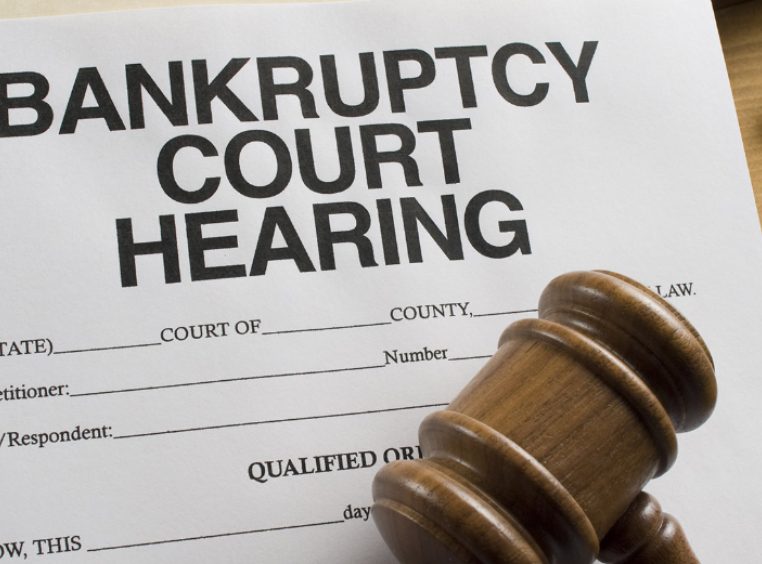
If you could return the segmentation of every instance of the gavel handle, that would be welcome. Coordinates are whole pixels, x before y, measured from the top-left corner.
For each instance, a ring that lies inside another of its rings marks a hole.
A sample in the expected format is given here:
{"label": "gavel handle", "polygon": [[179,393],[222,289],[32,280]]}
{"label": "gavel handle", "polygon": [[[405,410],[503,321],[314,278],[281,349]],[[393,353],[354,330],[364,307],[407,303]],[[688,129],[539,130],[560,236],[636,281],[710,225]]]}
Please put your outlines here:
{"label": "gavel handle", "polygon": [[683,529],[673,516],[663,513],[659,504],[654,498],[642,491],[602,540],[599,558],[600,562],[624,564],[699,564],[699,560],[690,548]]}

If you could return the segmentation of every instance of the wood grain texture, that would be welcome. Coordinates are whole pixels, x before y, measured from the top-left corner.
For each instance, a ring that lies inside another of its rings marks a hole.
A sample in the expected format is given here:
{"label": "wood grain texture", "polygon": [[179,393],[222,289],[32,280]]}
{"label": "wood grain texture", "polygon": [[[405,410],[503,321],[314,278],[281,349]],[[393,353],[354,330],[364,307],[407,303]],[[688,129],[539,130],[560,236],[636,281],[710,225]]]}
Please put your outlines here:
{"label": "wood grain texture", "polygon": [[652,496],[644,492],[637,496],[626,512],[617,522],[602,541],[599,558],[601,562],[625,564],[655,564],[667,562],[678,562],[682,564],[699,564],[699,560],[691,549],[681,526],[671,515],[663,513],[659,504]]}
{"label": "wood grain texture", "polygon": [[717,398],[712,358],[698,332],[669,304],[641,284],[615,273],[598,271],[565,274],[550,282],[540,298],[538,319],[524,319],[509,326],[500,338],[498,351],[445,410],[428,415],[418,430],[423,460],[394,462],[381,469],[374,480],[374,519],[384,539],[401,562],[412,564],[540,564],[545,563],[590,564],[601,551],[606,561],[627,564],[693,564],[697,562],[679,525],[649,497],[640,494],[645,483],[668,470],[676,458],[676,432],[692,430],[709,418]]}
{"label": "wood grain texture", "polygon": [[749,0],[712,0],[713,5],[716,9],[730,6],[735,5],[741,3],[751,1]]}
{"label": "wood grain texture", "polygon": [[758,214],[762,217],[762,0],[751,0],[717,11],[717,20],[729,73],[754,190]]}

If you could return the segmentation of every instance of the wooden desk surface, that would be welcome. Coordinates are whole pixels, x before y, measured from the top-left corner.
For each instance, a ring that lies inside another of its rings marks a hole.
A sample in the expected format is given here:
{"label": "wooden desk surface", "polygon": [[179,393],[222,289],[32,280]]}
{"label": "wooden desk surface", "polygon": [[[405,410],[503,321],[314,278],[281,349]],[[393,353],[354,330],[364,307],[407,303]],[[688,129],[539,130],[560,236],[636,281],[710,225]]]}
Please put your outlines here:
{"label": "wooden desk surface", "polygon": [[758,213],[762,219],[762,0],[751,0],[746,2],[717,10],[717,20],[729,73],[754,189]]}
{"label": "wooden desk surface", "polygon": [[[762,219],[762,0],[749,0],[741,3],[717,9],[717,19],[735,99],[740,124],[755,193],[757,211]],[[57,0],[38,0],[34,2],[27,0],[0,0],[0,17],[14,17],[44,14],[57,14],[78,12],[135,8],[150,6],[225,3],[248,3],[263,2],[267,0],[68,0],[64,2]],[[719,3],[737,2],[740,0],[727,0]]]}

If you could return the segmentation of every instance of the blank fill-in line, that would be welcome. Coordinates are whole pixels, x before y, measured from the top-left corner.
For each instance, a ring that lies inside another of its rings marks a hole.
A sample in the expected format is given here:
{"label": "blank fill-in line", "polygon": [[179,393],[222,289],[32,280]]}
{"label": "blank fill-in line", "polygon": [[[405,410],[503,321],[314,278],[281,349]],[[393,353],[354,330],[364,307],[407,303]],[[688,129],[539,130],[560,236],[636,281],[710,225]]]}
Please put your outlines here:
{"label": "blank fill-in line", "polygon": [[126,345],[122,345],[103,347],[97,347],[80,349],[76,349],[60,351],[54,351],[53,354],[67,354],[91,352],[117,350],[139,348],[159,346],[163,343],[160,342],[154,342],[148,343]]}
{"label": "blank fill-in line", "polygon": [[474,355],[474,356],[452,357],[447,359],[450,361],[460,361],[480,359],[488,359],[492,357],[494,355]]}
{"label": "blank fill-in line", "polygon": [[103,547],[88,549],[87,552],[96,552],[135,548],[193,541],[246,535],[304,528],[338,524],[344,523],[343,519],[334,521],[328,521],[284,526],[223,533],[181,538],[152,541]]}
{"label": "blank fill-in line", "polygon": [[516,310],[500,312],[484,313],[478,314],[474,314],[473,317],[484,317],[499,316],[519,314],[530,313],[537,313],[538,309],[534,309]]}
{"label": "blank fill-in line", "polygon": [[113,439],[126,439],[195,432],[226,429],[269,424],[273,424],[304,421],[359,416],[394,412],[447,406],[447,403],[438,403],[436,404],[431,404],[397,407],[363,411],[348,412],[287,418],[215,425],[211,426],[187,428],[171,430],[123,435],[114,436]]}
{"label": "blank fill-in line", "polygon": [[327,331],[373,327],[380,326],[391,325],[392,321],[388,321],[382,322],[348,325],[310,328],[294,329],[272,331],[263,331],[261,335],[276,335],[298,333]]}
{"label": "blank fill-in line", "polygon": [[368,365],[362,366],[317,370],[300,371],[260,375],[221,379],[189,382],[140,387],[127,388],[101,391],[70,394],[70,397],[83,397],[101,395],[127,393],[160,390],[205,385],[246,381],[264,379],[270,379],[312,375],[327,374],[375,369],[385,367],[385,365]]}

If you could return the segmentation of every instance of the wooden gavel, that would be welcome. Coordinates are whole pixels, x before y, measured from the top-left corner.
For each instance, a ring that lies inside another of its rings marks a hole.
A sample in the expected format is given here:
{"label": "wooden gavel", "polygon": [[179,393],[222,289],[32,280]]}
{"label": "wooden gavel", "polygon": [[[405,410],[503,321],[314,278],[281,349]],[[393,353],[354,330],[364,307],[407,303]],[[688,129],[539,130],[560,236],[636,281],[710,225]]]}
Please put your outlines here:
{"label": "wooden gavel", "polygon": [[398,561],[411,564],[480,563],[536,564],[541,563],[588,564],[594,560],[635,564],[698,563],[675,519],[661,511],[657,501],[641,491],[647,481],[668,471],[677,456],[676,432],[694,430],[710,416],[717,397],[712,357],[699,334],[675,309],[649,289],[621,275],[604,271],[567,273],[551,281],[540,298],[538,319],[525,319],[511,324],[500,337],[498,351],[446,409],[429,415],[420,426],[419,436],[424,459],[390,463],[380,470],[373,483],[373,518]]}

